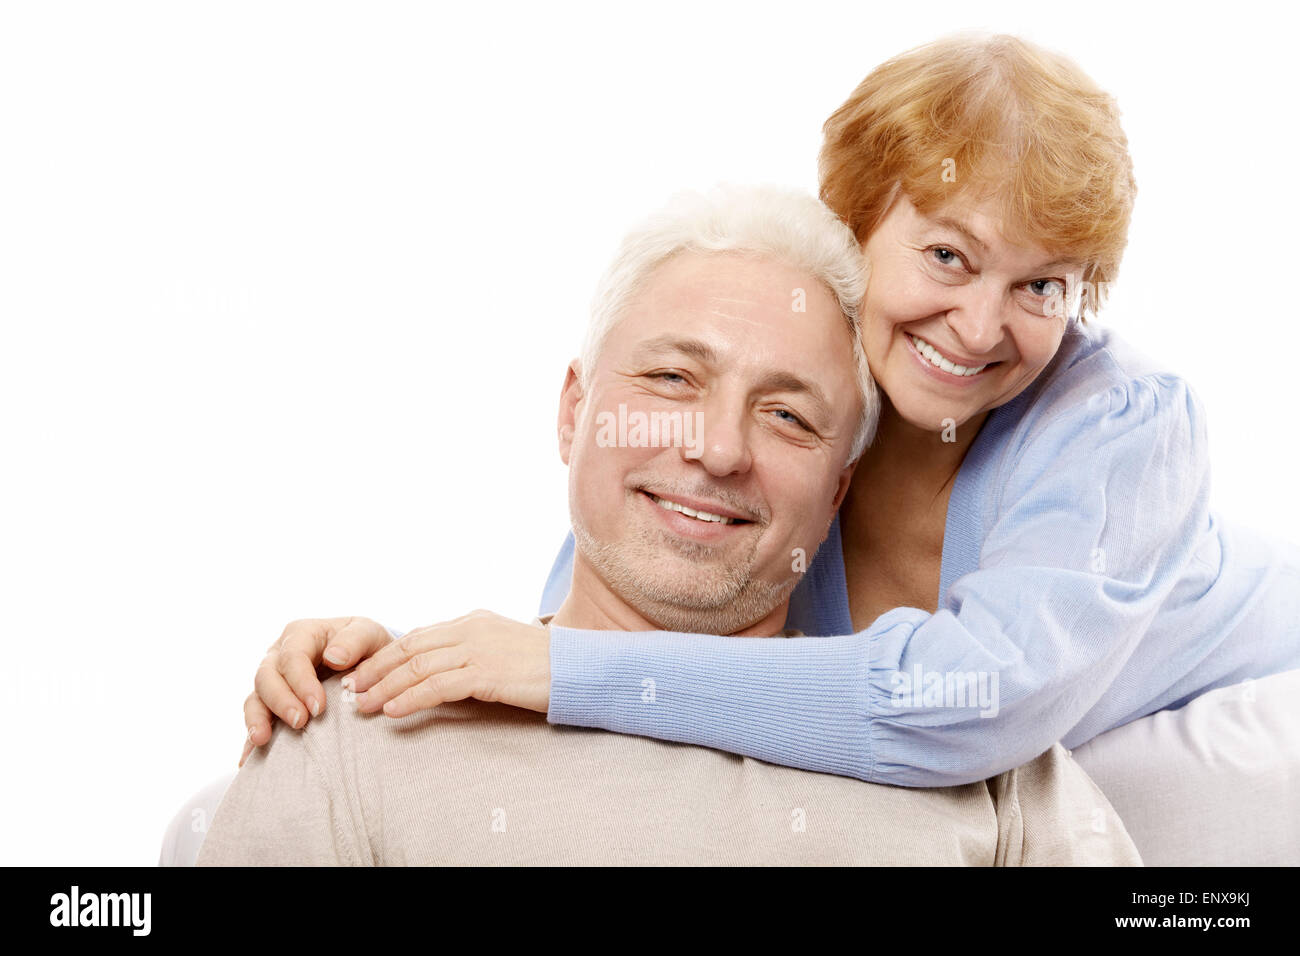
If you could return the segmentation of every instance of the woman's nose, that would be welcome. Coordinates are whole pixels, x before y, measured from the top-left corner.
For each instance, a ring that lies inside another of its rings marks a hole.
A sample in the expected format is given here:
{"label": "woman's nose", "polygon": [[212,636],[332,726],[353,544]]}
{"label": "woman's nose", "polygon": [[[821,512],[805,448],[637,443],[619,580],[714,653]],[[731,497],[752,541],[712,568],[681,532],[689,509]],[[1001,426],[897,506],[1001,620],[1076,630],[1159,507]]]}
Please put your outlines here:
{"label": "woman's nose", "polygon": [[972,357],[980,357],[995,347],[1002,335],[1002,328],[1006,320],[1007,299],[996,290],[990,289],[968,289],[959,303],[947,313],[946,322],[956,338],[956,343]]}

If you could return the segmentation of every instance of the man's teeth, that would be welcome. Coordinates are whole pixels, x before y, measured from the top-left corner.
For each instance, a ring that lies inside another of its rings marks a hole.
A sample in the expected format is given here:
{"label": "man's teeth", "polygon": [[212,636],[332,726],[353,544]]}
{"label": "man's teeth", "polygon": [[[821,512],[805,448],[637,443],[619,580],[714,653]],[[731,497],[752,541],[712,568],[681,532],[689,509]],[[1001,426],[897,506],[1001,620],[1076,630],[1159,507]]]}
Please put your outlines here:
{"label": "man's teeth", "polygon": [[676,511],[699,520],[727,524],[733,524],[735,519],[697,510],[650,494],[655,503],[666,510]]}
{"label": "man's teeth", "polygon": [[931,364],[949,373],[964,376],[969,376],[977,374],[985,368],[987,364],[969,368],[965,366],[955,364],[943,357],[928,343],[914,335],[908,335],[919,352],[929,360]]}

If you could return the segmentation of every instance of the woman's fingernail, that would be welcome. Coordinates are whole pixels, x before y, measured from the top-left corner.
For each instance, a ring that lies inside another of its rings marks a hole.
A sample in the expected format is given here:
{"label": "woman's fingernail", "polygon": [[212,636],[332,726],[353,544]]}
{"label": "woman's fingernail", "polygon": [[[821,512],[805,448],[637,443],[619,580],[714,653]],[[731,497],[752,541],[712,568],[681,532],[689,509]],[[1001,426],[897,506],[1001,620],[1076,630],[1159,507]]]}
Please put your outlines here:
{"label": "woman's fingernail", "polygon": [[343,649],[336,647],[330,647],[324,653],[324,658],[329,662],[333,664],[340,665],[345,664],[347,659]]}
{"label": "woman's fingernail", "polygon": [[355,689],[355,678],[351,675],[341,678],[341,685],[345,690],[352,691]]}
{"label": "woman's fingernail", "polygon": [[248,729],[248,739],[251,740],[253,736],[256,731],[256,727],[251,725]]}
{"label": "woman's fingernail", "polygon": [[301,718],[301,714],[296,708],[289,711],[289,723],[292,728],[297,729]]}
{"label": "woman's fingernail", "polygon": [[314,697],[309,697],[307,703],[312,715],[317,717],[321,712],[321,703]]}

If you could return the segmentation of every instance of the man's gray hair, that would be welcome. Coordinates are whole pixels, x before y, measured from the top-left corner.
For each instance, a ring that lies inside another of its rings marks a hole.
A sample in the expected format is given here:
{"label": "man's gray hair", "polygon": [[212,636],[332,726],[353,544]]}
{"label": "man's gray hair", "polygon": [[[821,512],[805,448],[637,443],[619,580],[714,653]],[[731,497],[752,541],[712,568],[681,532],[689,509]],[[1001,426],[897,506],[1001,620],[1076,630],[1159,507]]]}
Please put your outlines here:
{"label": "man's gray hair", "polygon": [[805,272],[823,284],[835,297],[850,331],[863,409],[848,461],[856,461],[874,437],[880,412],[880,398],[860,341],[858,309],[865,291],[867,264],[852,231],[819,200],[799,190],[784,187],[719,185],[705,192],[684,191],[625,237],[615,258],[600,281],[592,306],[592,315],[581,356],[581,371],[584,378],[593,370],[605,341],[653,271],[671,257],[682,252],[722,253],[729,252],[765,256]]}

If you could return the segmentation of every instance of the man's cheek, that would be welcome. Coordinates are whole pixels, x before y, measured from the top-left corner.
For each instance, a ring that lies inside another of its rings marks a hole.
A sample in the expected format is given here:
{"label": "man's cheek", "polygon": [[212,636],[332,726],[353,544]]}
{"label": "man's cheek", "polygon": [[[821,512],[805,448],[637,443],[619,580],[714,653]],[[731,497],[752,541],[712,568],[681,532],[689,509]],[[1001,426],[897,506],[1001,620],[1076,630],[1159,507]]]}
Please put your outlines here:
{"label": "man's cheek", "polygon": [[819,548],[826,526],[823,515],[828,509],[834,493],[832,489],[823,486],[819,479],[809,476],[808,480],[779,502],[772,502],[772,523],[767,530],[772,539],[768,544],[774,555],[775,564],[782,569],[783,576],[788,577],[791,573],[800,574],[805,570],[807,560]]}
{"label": "man's cheek", "polygon": [[620,517],[626,496],[624,484],[625,470],[611,453],[614,449],[586,448],[580,470],[574,475],[578,502],[588,523],[597,524],[610,524],[610,519]]}

